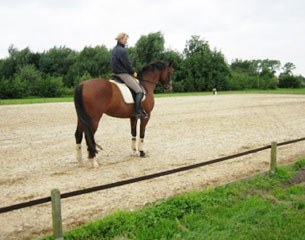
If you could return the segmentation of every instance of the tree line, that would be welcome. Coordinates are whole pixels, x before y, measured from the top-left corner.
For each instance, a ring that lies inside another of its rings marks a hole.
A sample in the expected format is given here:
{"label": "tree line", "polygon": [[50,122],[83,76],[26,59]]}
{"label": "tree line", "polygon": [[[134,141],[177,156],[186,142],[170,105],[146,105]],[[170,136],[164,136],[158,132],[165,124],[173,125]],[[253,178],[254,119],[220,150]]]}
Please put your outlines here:
{"label": "tree line", "polygon": [[[288,88],[299,88],[305,86],[305,78],[300,75],[294,75],[295,64],[288,62],[283,65],[277,60],[245,60],[235,59],[231,63],[227,62],[223,53],[216,49],[211,49],[208,42],[196,35],[191,36],[182,52],[164,48],[165,41],[162,32],[157,32],[141,36],[134,46],[127,49],[133,65],[138,71],[147,64],[157,60],[173,61],[175,71],[173,82],[173,91],[181,92],[209,91],[215,87],[219,90],[269,89],[274,89],[279,87]],[[95,77],[111,78],[111,69],[110,62],[111,50],[103,45],[93,47],[89,46],[85,47],[79,52],[66,47],[54,47],[41,53],[31,51],[28,47],[20,51],[12,45],[8,49],[9,56],[4,59],[0,59],[0,98],[22,98],[30,96],[53,97],[72,94],[74,87],[84,80]],[[158,87],[157,92],[162,91]]]}

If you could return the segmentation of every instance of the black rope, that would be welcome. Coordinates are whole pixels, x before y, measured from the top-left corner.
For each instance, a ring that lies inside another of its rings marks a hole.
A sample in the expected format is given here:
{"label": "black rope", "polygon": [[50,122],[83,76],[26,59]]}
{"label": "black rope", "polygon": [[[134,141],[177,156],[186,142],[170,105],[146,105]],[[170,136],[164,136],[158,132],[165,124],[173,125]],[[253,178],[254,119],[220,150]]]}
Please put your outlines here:
{"label": "black rope", "polygon": [[290,144],[298,142],[303,141],[305,140],[305,138],[300,138],[298,139],[292,140],[280,143],[277,144],[277,146],[281,146]]}
{"label": "black rope", "polygon": [[[61,198],[67,198],[93,192],[98,191],[104,190],[129,184],[138,182],[152,179],[164,176],[181,172],[193,169],[212,164],[228,160],[258,152],[271,148],[271,144],[266,146],[250,150],[235,154],[199,163],[177,168],[156,173],[147,175],[125,180],[103,185],[93,187],[74,191],[61,194]],[[46,197],[44,198],[38,199],[9,206],[0,208],[0,213],[10,212],[11,211],[28,207],[40,204],[50,202],[52,197]],[[297,139],[276,144],[279,146],[287,145],[305,140],[304,138]]]}
{"label": "black rope", "polygon": [[44,197],[46,198],[42,198],[21,203],[12,205],[10,206],[0,208],[0,213],[10,212],[11,211],[16,210],[41,204],[46,203],[51,201],[51,197]]}

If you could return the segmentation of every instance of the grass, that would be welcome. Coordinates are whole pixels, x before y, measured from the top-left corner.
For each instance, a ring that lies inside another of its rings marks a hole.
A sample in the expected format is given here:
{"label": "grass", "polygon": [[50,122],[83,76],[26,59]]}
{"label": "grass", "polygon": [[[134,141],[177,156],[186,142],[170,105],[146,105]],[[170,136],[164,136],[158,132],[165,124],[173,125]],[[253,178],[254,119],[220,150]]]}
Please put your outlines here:
{"label": "grass", "polygon": [[[301,167],[305,166],[305,158],[291,166],[279,167],[271,177],[262,175],[243,181],[201,191],[195,191],[177,196],[148,206],[135,212],[127,211],[118,212],[99,221],[93,222],[66,233],[63,239],[114,239],[118,240],[137,239],[172,239],[176,240],[183,239],[215,239],[219,240],[230,239],[243,239],[252,240],[266,239],[270,240],[289,239],[305,239],[305,183],[290,185],[289,181]],[[52,239],[50,236],[44,239]]]}
{"label": "grass", "polygon": [[[305,94],[305,88],[295,89],[281,88],[277,88],[279,89],[268,90],[264,90],[254,89],[238,91],[218,91],[218,94],[222,95],[227,94]],[[184,93],[168,93],[156,94],[157,97],[166,97],[187,96],[199,96],[210,95],[213,93],[211,92],[188,92]]]}
{"label": "grass", "polygon": [[41,103],[45,103],[62,102],[73,102],[73,97],[71,96],[64,96],[66,97],[50,98],[44,98],[30,97],[22,99],[0,99],[0,105],[5,105],[22,104],[28,104]]}
{"label": "grass", "polygon": [[[0,105],[22,104],[44,103],[61,102],[73,102],[73,96],[64,96],[66,97],[54,98],[44,98],[30,97],[22,99],[0,99]],[[222,95],[225,94],[250,94],[248,93],[265,94],[305,94],[305,88],[300,88],[302,89],[286,89],[264,90],[254,90],[232,91],[222,91],[218,93]],[[199,96],[210,95],[213,93],[209,92],[193,92],[189,93],[163,93],[155,94],[156,97],[170,97],[191,96]]]}

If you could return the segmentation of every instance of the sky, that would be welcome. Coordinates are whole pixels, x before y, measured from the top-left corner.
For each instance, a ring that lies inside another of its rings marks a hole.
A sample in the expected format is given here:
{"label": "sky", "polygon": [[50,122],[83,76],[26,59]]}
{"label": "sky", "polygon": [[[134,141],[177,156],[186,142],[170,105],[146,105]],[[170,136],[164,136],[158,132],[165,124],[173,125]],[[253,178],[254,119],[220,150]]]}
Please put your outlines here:
{"label": "sky", "polygon": [[8,57],[8,49],[11,44],[19,50],[29,47],[32,52],[43,52],[55,47],[63,46],[79,51],[88,46],[104,45],[110,49],[117,43],[114,39],[119,32],[126,32],[130,35],[129,46],[134,46],[141,36],[156,32],[161,32],[165,40],[165,47],[182,53],[187,41],[194,35],[200,36],[201,39],[208,42],[211,48],[222,52],[229,64],[235,59],[247,60],[260,59],[266,59],[279,60],[283,66],[286,62],[292,62],[297,68],[292,72],[305,76],[305,0],[179,0],[130,0],[126,1],[110,0],[0,0],[0,58]]}

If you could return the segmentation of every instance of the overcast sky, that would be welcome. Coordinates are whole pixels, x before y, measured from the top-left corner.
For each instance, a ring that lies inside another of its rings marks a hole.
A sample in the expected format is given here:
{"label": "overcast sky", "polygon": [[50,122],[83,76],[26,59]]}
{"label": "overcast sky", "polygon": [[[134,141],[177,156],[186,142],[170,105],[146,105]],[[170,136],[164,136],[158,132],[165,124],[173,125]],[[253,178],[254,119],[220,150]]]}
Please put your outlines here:
{"label": "overcast sky", "polygon": [[33,52],[41,52],[56,46],[63,46],[80,51],[86,46],[104,45],[111,49],[116,43],[114,39],[119,32],[127,32],[130,36],[129,45],[133,47],[140,36],[159,31],[163,33],[166,47],[181,52],[192,35],[198,35],[203,39],[209,42],[211,49],[215,48],[221,51],[227,59],[228,63],[237,58],[245,60],[260,59],[269,59],[280,60],[283,66],[286,62],[293,62],[297,67],[294,73],[305,75],[305,0],[184,0],[131,0],[127,1],[111,0],[0,0],[0,59],[8,56],[8,48],[12,44],[19,50],[29,47]]}

